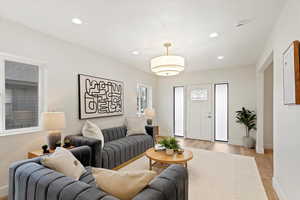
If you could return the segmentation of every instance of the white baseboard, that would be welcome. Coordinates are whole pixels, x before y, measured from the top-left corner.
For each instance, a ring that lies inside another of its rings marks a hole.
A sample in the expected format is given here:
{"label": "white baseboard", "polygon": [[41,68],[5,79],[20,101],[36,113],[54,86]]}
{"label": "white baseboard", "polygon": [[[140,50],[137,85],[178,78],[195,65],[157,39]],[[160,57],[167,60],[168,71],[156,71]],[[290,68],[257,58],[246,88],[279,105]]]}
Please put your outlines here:
{"label": "white baseboard", "polygon": [[267,149],[273,149],[273,144],[264,144],[264,148]]}
{"label": "white baseboard", "polygon": [[259,146],[256,146],[256,153],[260,154],[264,154],[264,148],[260,148]]}
{"label": "white baseboard", "polygon": [[242,146],[243,145],[242,140],[241,138],[229,138],[228,144],[235,145],[237,145]]}
{"label": "white baseboard", "polygon": [[0,197],[7,196],[8,194],[8,185],[4,185],[6,186],[1,186],[0,189]]}
{"label": "white baseboard", "polygon": [[275,177],[272,178],[272,182],[273,188],[274,188],[276,193],[277,193],[278,198],[281,200],[287,200],[287,197],[285,193],[280,185],[278,181]]}

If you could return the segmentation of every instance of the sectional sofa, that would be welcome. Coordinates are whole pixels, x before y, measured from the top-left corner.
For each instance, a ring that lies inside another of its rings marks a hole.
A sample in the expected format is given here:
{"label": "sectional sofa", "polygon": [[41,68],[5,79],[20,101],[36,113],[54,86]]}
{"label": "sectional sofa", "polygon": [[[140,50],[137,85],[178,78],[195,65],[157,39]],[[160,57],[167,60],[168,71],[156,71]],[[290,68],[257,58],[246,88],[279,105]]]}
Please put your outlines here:
{"label": "sectional sofa", "polygon": [[[80,162],[85,166],[86,166],[87,172],[81,176],[79,180],[73,179],[43,166],[40,162],[41,158],[40,157],[17,162],[11,165],[9,169],[9,200],[118,200],[118,198],[109,195],[97,188],[94,177],[92,176],[90,167],[92,159],[92,151],[90,147],[86,146],[71,149],[71,151]],[[164,170],[160,175],[153,179],[147,187],[135,196],[132,200],[188,200],[188,176],[187,169],[179,165],[172,165]]]}
{"label": "sectional sofa", "polygon": [[140,134],[131,136],[127,136],[127,130],[126,126],[120,126],[122,127],[117,127],[105,129],[101,129],[103,134],[105,143],[103,149],[101,147],[101,141],[94,139],[85,137],[81,134],[68,136],[66,137],[70,140],[72,145],[77,147],[85,145],[90,146],[92,150],[92,166],[104,168],[111,169],[115,168],[123,163],[140,155],[150,148],[154,146],[154,141],[151,135],[147,134]]}

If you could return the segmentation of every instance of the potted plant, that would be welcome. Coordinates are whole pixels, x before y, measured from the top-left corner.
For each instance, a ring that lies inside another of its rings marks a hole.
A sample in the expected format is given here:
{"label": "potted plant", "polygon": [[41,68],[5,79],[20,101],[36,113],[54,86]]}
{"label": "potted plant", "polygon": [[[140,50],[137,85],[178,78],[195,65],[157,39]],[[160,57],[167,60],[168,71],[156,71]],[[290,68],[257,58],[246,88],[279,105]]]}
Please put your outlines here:
{"label": "potted plant", "polygon": [[237,119],[236,122],[244,125],[246,130],[246,136],[243,137],[243,143],[245,147],[250,148],[254,148],[255,146],[255,141],[250,135],[250,131],[252,130],[256,130],[256,118],[257,120],[256,113],[253,111],[251,111],[243,107],[242,110],[235,112],[237,113],[236,118]]}
{"label": "potted plant", "polygon": [[64,143],[63,147],[66,148],[72,147],[71,146],[71,141],[69,139],[66,139],[65,138]]}
{"label": "potted plant", "polygon": [[171,137],[169,138],[165,138],[160,141],[159,144],[166,148],[166,154],[169,155],[173,155],[175,150],[176,152],[180,147],[177,140],[175,139],[177,138]]}

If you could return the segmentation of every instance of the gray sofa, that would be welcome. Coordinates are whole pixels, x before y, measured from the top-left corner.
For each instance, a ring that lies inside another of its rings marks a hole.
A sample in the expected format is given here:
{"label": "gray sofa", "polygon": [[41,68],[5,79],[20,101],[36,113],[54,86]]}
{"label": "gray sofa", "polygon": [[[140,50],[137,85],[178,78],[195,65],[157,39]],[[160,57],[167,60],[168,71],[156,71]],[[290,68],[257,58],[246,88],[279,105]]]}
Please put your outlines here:
{"label": "gray sofa", "polygon": [[65,137],[70,140],[72,145],[77,147],[85,145],[90,146],[92,150],[92,166],[97,167],[112,169],[133,158],[143,153],[148,149],[154,146],[154,141],[152,136],[143,134],[131,136],[127,136],[127,128],[125,126],[110,128],[102,130],[104,138],[105,143],[103,149],[101,147],[101,141],[85,137],[81,134],[77,135],[72,135]]}
{"label": "gray sofa", "polygon": [[[86,166],[87,172],[81,176],[79,181],[73,179],[62,174],[47,168],[40,164],[40,157],[17,162],[11,165],[9,169],[9,200],[118,200],[118,198],[109,195],[97,188],[94,178],[91,173],[91,168]],[[158,176],[152,180],[147,187],[133,198],[133,200],[188,200],[188,174],[186,169],[179,165],[171,165]],[[80,160],[83,165],[88,166],[91,164],[91,148],[87,146],[82,146],[71,150],[72,153]]]}

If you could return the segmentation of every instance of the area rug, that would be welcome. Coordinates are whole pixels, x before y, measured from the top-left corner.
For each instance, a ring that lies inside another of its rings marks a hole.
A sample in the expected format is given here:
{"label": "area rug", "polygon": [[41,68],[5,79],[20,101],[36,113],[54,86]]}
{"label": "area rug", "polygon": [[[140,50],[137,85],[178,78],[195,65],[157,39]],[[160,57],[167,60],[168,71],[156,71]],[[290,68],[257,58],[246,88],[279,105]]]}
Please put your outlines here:
{"label": "area rug", "polygon": [[[196,149],[188,148],[193,152],[194,158],[188,163],[189,179],[189,200],[262,200],[267,200],[267,198],[254,158],[245,156]],[[149,160],[145,157],[143,157],[120,169],[122,171],[131,171],[139,169],[149,169]]]}

